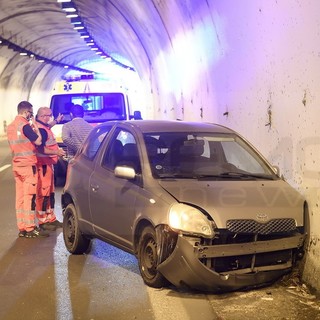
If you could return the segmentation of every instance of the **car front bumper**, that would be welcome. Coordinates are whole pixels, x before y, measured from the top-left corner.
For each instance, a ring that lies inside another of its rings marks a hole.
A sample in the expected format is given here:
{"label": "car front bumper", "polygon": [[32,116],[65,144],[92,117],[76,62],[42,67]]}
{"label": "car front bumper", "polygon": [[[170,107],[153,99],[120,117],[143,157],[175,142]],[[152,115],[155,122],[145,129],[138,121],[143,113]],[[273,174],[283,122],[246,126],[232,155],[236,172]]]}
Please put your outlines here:
{"label": "car front bumper", "polygon": [[199,239],[195,238],[188,238],[184,236],[179,236],[174,250],[170,256],[158,266],[158,270],[176,287],[187,287],[198,290],[216,292],[232,291],[241,289],[258,287],[269,284],[291,271],[294,258],[284,263],[256,267],[252,264],[251,268],[233,270],[229,272],[218,273],[213,270],[202,263],[200,259],[204,259],[228,256],[253,255],[264,252],[268,253],[281,250],[300,249],[303,245],[304,239],[304,235],[299,234],[287,238],[249,243],[218,245],[213,245],[209,246],[203,245],[199,245]]}

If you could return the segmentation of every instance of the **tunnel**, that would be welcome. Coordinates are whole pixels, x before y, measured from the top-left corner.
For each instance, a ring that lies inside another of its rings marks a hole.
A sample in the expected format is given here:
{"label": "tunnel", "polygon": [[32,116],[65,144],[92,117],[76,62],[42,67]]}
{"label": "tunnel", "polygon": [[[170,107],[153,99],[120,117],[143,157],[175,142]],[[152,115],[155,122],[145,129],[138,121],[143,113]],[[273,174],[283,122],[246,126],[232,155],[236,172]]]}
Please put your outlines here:
{"label": "tunnel", "polygon": [[1,99],[0,136],[6,137],[6,127],[15,118],[17,104],[24,99],[30,101],[36,109],[48,105],[56,82],[74,74],[96,75],[105,71],[112,81],[119,81],[128,88],[134,97],[134,108],[141,111],[144,119],[178,119],[184,121],[214,122],[234,129],[250,141],[271,163],[279,168],[282,175],[291,185],[304,195],[308,203],[310,226],[307,252],[302,270],[303,280],[320,290],[320,235],[318,226],[320,222],[319,194],[320,175],[319,166],[320,147],[319,110],[320,96],[320,2],[316,0],[196,0],[94,0],[14,0],[8,1],[0,0],[0,95]]}

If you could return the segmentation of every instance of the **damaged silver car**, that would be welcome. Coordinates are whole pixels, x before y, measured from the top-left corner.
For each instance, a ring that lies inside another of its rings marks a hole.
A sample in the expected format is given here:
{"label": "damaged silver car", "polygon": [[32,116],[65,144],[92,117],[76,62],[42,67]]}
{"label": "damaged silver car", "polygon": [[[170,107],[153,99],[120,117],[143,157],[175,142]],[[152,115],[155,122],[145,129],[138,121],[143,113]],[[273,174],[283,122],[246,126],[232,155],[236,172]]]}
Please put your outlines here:
{"label": "damaged silver car", "polygon": [[171,284],[177,287],[186,287],[198,290],[215,292],[228,291],[256,287],[269,284],[291,271],[297,260],[302,257],[305,234],[304,226],[306,205],[304,198],[279,176],[278,170],[271,166],[253,146],[233,130],[215,124],[177,121],[138,120],[132,121],[108,122],[95,127],[79,152],[69,165],[66,182],[62,196],[64,241],[69,253],[76,254],[89,253],[91,241],[97,238],[133,254],[137,257],[142,278],[147,285],[158,288]]}

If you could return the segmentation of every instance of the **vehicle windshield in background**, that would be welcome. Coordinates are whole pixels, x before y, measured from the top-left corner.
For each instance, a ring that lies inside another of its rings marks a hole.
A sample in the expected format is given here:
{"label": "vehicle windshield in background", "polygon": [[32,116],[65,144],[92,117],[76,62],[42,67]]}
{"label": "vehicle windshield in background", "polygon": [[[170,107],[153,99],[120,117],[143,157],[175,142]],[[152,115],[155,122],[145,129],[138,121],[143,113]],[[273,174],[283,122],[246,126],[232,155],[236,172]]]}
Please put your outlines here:
{"label": "vehicle windshield in background", "polygon": [[118,92],[116,93],[100,93],[64,94],[52,96],[51,103],[51,109],[55,118],[60,114],[58,113],[65,115],[61,123],[67,122],[71,120],[70,111],[71,106],[77,104],[81,105],[84,109],[84,119],[90,123],[99,123],[112,120],[123,120],[127,119],[125,99],[124,95]]}
{"label": "vehicle windshield in background", "polygon": [[222,135],[206,133],[176,133],[144,134],[148,155],[154,177],[159,178],[186,178],[190,177],[197,178],[240,179],[278,179],[273,171],[247,143],[235,135]]}

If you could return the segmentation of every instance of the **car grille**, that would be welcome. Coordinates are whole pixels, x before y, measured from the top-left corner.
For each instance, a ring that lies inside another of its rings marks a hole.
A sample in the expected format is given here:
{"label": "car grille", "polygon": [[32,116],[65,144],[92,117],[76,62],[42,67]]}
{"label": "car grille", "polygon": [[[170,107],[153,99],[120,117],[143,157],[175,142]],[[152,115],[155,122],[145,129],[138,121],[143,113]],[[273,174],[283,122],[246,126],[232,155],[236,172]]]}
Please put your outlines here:
{"label": "car grille", "polygon": [[265,223],[260,223],[254,220],[246,219],[237,219],[233,220],[227,220],[227,230],[234,233],[260,234],[265,235],[275,233],[292,231],[296,229],[295,219],[274,219],[269,221]]}
{"label": "car grille", "polygon": [[[266,241],[266,246],[269,241],[280,239],[289,238],[297,234],[301,234],[296,226],[294,219],[274,219],[264,223],[260,223],[254,220],[246,219],[227,220],[227,229],[218,229],[214,239],[202,239],[199,245],[206,246],[226,246],[236,244],[242,244],[260,242]],[[301,249],[300,248],[290,249],[267,252],[257,252],[250,254],[241,254],[233,256],[209,257],[204,257],[198,260],[208,268],[218,273],[237,273],[242,274],[259,271],[282,270],[290,269]]]}

